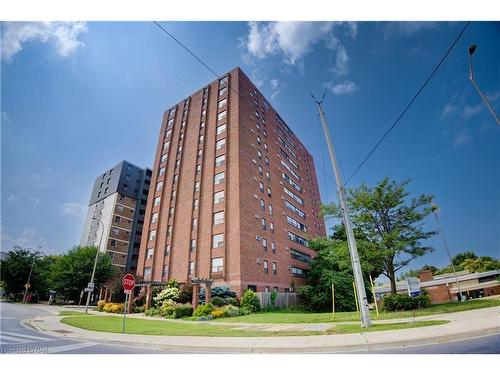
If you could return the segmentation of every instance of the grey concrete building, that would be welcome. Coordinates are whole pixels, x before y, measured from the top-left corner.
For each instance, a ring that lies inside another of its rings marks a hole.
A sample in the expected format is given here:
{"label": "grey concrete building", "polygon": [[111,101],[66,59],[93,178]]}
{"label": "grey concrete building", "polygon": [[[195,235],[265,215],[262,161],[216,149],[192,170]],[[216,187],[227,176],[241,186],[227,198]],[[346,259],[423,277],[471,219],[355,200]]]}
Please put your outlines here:
{"label": "grey concrete building", "polygon": [[137,263],[146,206],[152,171],[147,168],[141,168],[126,161],[123,161],[101,174],[96,178],[89,203],[89,207],[80,244],[84,246],[96,246],[111,257],[113,265],[127,271],[135,272]]}

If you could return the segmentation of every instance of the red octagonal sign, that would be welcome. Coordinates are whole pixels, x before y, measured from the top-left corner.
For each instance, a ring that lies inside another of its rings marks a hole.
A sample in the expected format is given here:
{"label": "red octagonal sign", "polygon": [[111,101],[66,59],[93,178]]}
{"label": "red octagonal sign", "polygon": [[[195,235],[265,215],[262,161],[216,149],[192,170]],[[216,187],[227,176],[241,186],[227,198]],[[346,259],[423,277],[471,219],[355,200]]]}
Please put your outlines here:
{"label": "red octagonal sign", "polygon": [[128,274],[124,276],[122,280],[122,285],[124,289],[125,292],[130,292],[134,287],[136,282],[134,277],[132,274]]}

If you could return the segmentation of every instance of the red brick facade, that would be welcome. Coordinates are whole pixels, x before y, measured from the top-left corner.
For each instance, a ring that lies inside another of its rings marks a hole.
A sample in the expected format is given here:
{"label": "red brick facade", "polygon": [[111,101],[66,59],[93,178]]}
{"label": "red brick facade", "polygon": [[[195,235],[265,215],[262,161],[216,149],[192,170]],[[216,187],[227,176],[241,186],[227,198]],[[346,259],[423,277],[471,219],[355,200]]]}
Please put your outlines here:
{"label": "red brick facade", "polygon": [[[309,268],[307,260],[314,252],[298,242],[325,235],[324,223],[320,216],[320,198],[313,160],[311,155],[246,76],[239,68],[235,68],[222,79],[213,82],[165,112],[158,142],[147,206],[138,264],[138,274],[151,281],[163,281],[174,278],[183,283],[194,277],[211,278],[215,285],[227,284],[239,294],[248,287],[255,287],[258,291],[276,288],[281,293],[304,283],[303,272]],[[214,198],[214,194],[223,191],[224,196]]]}

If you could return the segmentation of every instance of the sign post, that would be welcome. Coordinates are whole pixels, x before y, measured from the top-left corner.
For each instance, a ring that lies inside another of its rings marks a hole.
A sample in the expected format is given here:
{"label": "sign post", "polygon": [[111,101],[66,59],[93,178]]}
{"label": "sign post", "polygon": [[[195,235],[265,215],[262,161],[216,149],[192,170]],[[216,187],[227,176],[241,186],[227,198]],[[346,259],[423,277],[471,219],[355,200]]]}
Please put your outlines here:
{"label": "sign post", "polygon": [[371,287],[371,289],[374,301],[376,312],[377,318],[379,318],[379,313],[377,301],[375,292],[374,287],[373,281],[371,275],[369,275]]}
{"label": "sign post", "polygon": [[334,285],[332,282],[332,320],[336,319],[335,318],[335,300],[334,289]]}
{"label": "sign post", "polygon": [[124,306],[124,312],[122,329],[122,333],[125,333],[125,328],[126,316],[128,305],[129,298],[132,291],[136,284],[134,276],[130,274],[128,274],[123,277],[122,281],[122,285],[124,289],[124,292],[126,296]]}

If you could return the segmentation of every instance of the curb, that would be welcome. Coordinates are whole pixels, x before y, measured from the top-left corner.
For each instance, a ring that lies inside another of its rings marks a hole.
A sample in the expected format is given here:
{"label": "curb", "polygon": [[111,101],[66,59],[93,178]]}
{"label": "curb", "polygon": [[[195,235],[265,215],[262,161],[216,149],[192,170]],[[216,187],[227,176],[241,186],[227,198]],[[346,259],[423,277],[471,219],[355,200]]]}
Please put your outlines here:
{"label": "curb", "polygon": [[[70,336],[65,334],[61,334],[46,330],[38,326],[34,321],[40,318],[33,318],[22,321],[21,324],[48,335],[62,339],[76,340],[81,341],[137,347],[145,349],[156,349],[187,353],[231,353],[235,354],[240,353],[334,353],[345,352],[368,351],[383,349],[400,348],[441,343],[473,338],[495,334],[500,334],[500,327],[487,328],[476,331],[466,332],[423,338],[377,343],[369,343],[363,333],[355,333],[362,336],[367,344],[341,345],[301,346],[293,347],[286,347],[278,346],[274,347],[262,346],[258,344],[253,344],[248,347],[218,346],[183,345],[127,341],[126,339],[112,338],[88,338],[87,336],[75,333]],[[176,336],[168,336],[172,338]]]}

